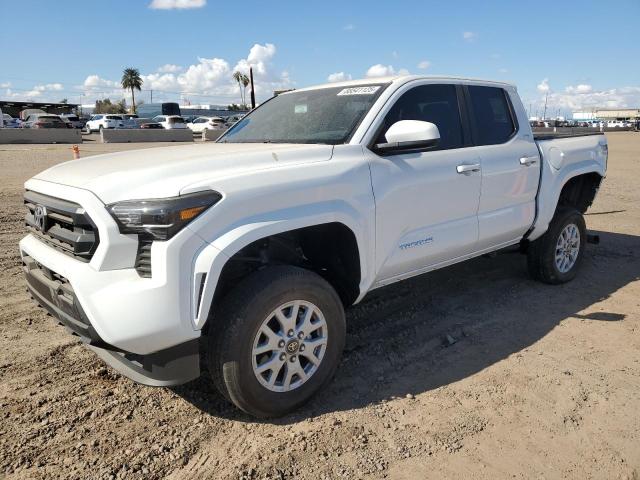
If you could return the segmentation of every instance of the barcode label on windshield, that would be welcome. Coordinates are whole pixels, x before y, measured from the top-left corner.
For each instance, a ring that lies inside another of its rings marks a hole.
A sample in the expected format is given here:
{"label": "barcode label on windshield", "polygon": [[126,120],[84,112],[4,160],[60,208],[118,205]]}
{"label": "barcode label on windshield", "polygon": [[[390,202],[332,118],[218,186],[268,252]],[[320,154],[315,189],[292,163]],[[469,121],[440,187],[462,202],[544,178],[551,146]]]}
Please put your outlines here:
{"label": "barcode label on windshield", "polygon": [[379,91],[380,86],[361,86],[363,87],[358,87],[346,88],[337,93],[338,96],[351,95],[369,95],[374,94],[378,89]]}

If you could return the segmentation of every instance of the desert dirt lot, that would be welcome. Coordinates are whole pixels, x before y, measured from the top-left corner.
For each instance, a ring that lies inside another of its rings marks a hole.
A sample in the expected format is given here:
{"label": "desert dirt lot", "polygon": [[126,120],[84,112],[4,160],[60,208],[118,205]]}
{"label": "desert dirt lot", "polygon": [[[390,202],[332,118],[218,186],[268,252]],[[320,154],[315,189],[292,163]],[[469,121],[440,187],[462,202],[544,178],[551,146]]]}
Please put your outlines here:
{"label": "desert dirt lot", "polygon": [[[601,236],[601,245],[589,245],[581,274],[574,282],[561,286],[542,285],[528,278],[524,257],[513,252],[481,258],[374,292],[360,305],[348,310],[348,338],[342,363],[331,386],[295,415],[272,421],[256,421],[227,404],[203,378],[181,387],[162,389],[139,386],[113,372],[30,300],[25,291],[17,246],[23,232],[22,182],[40,170],[71,157],[69,146],[0,146],[0,475],[9,478],[235,478],[312,479],[325,478],[410,479],[433,478],[511,478],[640,479],[640,188],[640,133],[608,133],[610,145],[609,174],[587,217],[588,228]],[[86,144],[80,147],[83,156],[136,147],[132,145]]]}

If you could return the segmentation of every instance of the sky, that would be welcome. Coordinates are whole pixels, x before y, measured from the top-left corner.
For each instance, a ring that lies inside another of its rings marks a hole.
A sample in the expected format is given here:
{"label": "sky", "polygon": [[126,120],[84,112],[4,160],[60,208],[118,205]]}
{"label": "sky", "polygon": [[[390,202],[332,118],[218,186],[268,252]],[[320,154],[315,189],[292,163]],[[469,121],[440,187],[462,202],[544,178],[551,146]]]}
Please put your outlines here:
{"label": "sky", "polygon": [[395,74],[453,75],[507,81],[516,84],[530,115],[540,114],[547,96],[548,114],[605,107],[640,107],[640,44],[637,31],[640,20],[640,0],[493,1],[459,0],[454,2],[403,0],[390,2],[325,0],[321,2],[185,0],[0,0],[0,46],[0,100],[58,101],[65,98],[71,103],[92,103],[101,98],[131,99],[118,85],[124,68],[139,68],[145,84],[136,98],[149,103],[153,90],[153,100],[198,104],[240,103],[239,89],[232,77],[234,71],[246,72],[253,65],[258,101],[268,98],[275,89],[293,88],[340,80]]}

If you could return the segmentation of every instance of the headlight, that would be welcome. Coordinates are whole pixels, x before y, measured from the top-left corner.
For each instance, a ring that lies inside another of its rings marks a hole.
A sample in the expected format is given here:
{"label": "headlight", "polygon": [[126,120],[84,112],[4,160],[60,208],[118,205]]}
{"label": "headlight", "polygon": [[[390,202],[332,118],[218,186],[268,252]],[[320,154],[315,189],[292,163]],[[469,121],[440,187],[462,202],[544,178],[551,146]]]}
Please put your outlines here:
{"label": "headlight", "polygon": [[107,206],[108,210],[117,222],[120,232],[124,234],[148,234],[155,240],[168,240],[204,211],[219,201],[222,197],[218,192],[210,191],[201,192],[163,199],[136,200],[119,202]]}

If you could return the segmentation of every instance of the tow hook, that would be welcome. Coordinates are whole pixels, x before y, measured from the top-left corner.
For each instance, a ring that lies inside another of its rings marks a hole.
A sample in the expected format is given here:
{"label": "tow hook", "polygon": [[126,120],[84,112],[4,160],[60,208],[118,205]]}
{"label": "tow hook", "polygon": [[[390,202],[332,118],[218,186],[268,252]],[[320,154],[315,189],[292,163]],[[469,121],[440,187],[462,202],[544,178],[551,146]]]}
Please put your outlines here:
{"label": "tow hook", "polygon": [[597,244],[596,245],[600,243],[600,236],[597,234],[595,234],[587,233],[587,243],[593,244]]}

